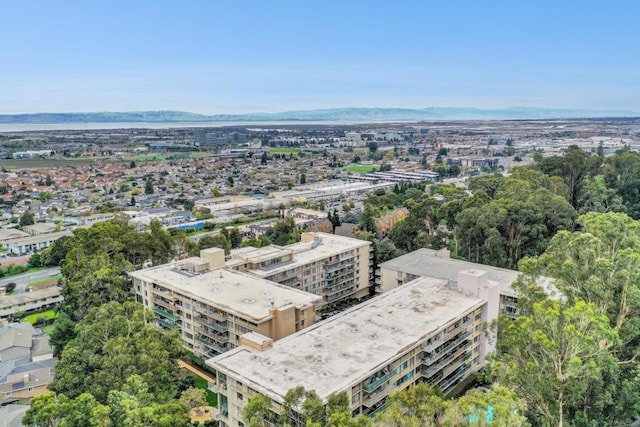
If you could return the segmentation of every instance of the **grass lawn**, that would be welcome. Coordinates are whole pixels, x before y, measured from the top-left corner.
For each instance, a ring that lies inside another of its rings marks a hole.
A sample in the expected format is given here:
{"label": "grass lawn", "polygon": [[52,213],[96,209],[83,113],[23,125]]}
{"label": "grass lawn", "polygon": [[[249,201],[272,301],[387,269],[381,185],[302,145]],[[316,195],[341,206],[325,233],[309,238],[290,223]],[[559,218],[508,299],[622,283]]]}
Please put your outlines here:
{"label": "grass lawn", "polygon": [[58,281],[58,280],[62,278],[61,274],[52,277],[39,280],[33,282],[28,284],[26,287],[27,289],[31,287],[49,283],[54,283]]}
{"label": "grass lawn", "polygon": [[271,148],[273,149],[269,149],[269,153],[274,154],[297,154],[301,152],[301,149],[297,148]]}
{"label": "grass lawn", "polygon": [[347,166],[343,169],[348,172],[357,173],[366,173],[374,171],[378,171],[379,167],[375,165],[363,165],[359,164],[357,165],[353,165]]}
{"label": "grass lawn", "polygon": [[195,159],[199,159],[209,157],[211,156],[211,154],[206,152],[193,152],[191,153],[190,154],[190,158]]}
{"label": "grass lawn", "polygon": [[56,313],[52,310],[48,310],[43,312],[31,314],[22,318],[22,321],[27,322],[34,324],[37,320],[38,319],[43,317],[49,319],[53,319],[56,317]]}
{"label": "grass lawn", "polygon": [[162,161],[166,160],[166,156],[165,156],[161,154],[146,154],[144,155],[139,155],[131,159],[127,159],[127,161],[132,160],[136,162],[155,161]]}
{"label": "grass lawn", "polygon": [[194,374],[195,382],[197,388],[204,389],[206,393],[206,400],[208,405],[215,407],[217,406],[217,394],[212,392],[208,388],[208,382],[204,379]]}
{"label": "grass lawn", "polygon": [[[12,274],[10,272],[4,275],[3,278],[7,278],[19,275],[29,274],[37,272],[43,270],[47,269],[49,267],[34,267],[32,268],[28,268],[27,270],[20,272]],[[0,266],[4,266],[1,262]],[[7,267],[11,267],[8,264]]]}

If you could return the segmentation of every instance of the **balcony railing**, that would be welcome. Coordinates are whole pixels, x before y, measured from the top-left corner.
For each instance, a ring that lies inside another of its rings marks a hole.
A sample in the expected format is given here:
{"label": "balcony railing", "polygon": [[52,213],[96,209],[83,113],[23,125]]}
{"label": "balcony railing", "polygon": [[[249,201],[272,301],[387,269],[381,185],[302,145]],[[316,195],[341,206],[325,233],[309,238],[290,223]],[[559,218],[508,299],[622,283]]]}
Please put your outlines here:
{"label": "balcony railing", "polygon": [[368,414],[369,417],[373,417],[378,413],[384,412],[387,408],[388,404],[384,403]]}
{"label": "balcony railing", "polygon": [[156,318],[156,320],[160,326],[170,329],[174,329],[178,326],[175,323],[171,322],[169,322],[161,318]]}
{"label": "balcony railing", "polygon": [[386,387],[374,390],[374,392],[363,397],[363,405],[367,407],[371,407],[384,398],[392,391],[397,388],[394,383],[389,383]]}
{"label": "balcony railing", "polygon": [[194,307],[195,311],[196,311],[212,318],[219,321],[225,321],[227,320],[226,313],[215,311],[216,310],[211,310],[201,306],[195,305]]}
{"label": "balcony railing", "polygon": [[387,381],[394,376],[398,374],[400,368],[396,368],[376,379],[371,381],[369,384],[364,387],[364,390],[368,393],[370,393],[379,387]]}
{"label": "balcony railing", "polygon": [[213,339],[222,344],[226,343],[228,341],[228,337],[225,333],[224,335],[217,332],[206,329],[207,328],[196,327],[195,330],[199,333],[208,336],[208,337]]}
{"label": "balcony railing", "polygon": [[169,309],[172,310],[176,309],[176,305],[171,301],[168,301],[162,298],[158,297],[154,295],[151,299],[154,303]]}
{"label": "balcony railing", "polygon": [[155,313],[160,315],[168,319],[175,321],[179,320],[179,317],[173,314],[168,312],[162,308],[160,307],[154,307],[153,310]]}
{"label": "balcony railing", "polygon": [[456,385],[464,374],[470,369],[470,364],[463,364],[457,372],[448,379],[440,383],[440,389],[444,392],[452,386]]}
{"label": "balcony railing", "polygon": [[218,353],[223,353],[227,351],[229,349],[225,346],[222,346],[204,339],[201,337],[197,337],[196,340],[207,347],[211,349],[212,349]]}

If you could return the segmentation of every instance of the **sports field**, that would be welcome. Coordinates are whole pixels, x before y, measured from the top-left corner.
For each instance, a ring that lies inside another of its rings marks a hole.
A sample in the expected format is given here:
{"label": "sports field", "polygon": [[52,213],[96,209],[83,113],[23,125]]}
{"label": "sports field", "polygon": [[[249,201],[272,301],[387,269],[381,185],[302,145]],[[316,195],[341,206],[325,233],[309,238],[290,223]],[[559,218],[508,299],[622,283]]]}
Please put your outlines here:
{"label": "sports field", "polygon": [[374,165],[351,165],[344,167],[345,171],[355,173],[366,173],[379,170],[378,166]]}

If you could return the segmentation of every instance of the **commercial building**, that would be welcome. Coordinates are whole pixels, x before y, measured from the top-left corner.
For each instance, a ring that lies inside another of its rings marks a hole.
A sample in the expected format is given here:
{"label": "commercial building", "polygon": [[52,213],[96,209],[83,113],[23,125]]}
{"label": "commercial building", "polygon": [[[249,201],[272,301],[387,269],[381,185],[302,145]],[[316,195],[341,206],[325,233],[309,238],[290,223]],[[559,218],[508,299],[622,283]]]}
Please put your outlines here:
{"label": "commercial building", "polygon": [[[329,319],[277,342],[261,342],[259,347],[254,337],[247,337],[245,345],[206,361],[217,373],[219,417],[222,426],[244,426],[241,415],[243,407],[254,394],[259,393],[272,399],[271,410],[276,414],[282,413],[285,394],[289,389],[300,386],[315,391],[324,402],[333,393],[347,392],[353,414],[373,415],[385,407],[385,399],[392,391],[404,389],[420,381],[439,387],[446,393],[483,365],[486,355],[494,349],[495,339],[482,331],[482,324],[496,319],[498,312],[498,284],[490,281],[486,272],[477,269],[459,273],[457,290],[452,289],[448,281],[431,278],[418,278]],[[291,421],[292,425],[302,425],[295,417]]]}
{"label": "commercial building", "polygon": [[263,279],[269,280],[319,296],[321,300],[318,307],[321,308],[349,298],[360,299],[369,295],[372,277],[373,254],[370,248],[371,242],[322,232],[309,232],[302,234],[300,242],[285,246],[272,245],[260,248],[247,247],[232,251],[231,260],[226,263],[228,267],[238,271],[242,271]]}
{"label": "commercial building", "polygon": [[321,299],[317,296],[244,273],[225,268],[225,258],[223,249],[212,248],[201,251],[201,256],[137,271],[129,274],[133,277],[133,290],[138,301],[155,313],[157,326],[169,329],[176,329],[180,334],[185,347],[199,356],[210,357],[238,346],[241,335],[254,331],[273,340],[277,340],[312,325],[315,319],[315,304]]}
{"label": "commercial building", "polygon": [[16,402],[28,402],[30,398],[47,392],[47,384],[52,380],[52,369],[54,362],[53,353],[46,335],[39,335],[34,327],[28,323],[21,323],[9,324],[0,320],[0,405]]}

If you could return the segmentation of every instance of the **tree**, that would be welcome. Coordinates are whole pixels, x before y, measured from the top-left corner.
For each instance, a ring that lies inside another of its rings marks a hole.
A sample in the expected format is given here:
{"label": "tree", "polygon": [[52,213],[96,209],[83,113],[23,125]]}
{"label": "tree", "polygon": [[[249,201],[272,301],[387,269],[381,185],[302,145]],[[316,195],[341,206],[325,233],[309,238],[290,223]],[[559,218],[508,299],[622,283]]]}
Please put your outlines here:
{"label": "tree", "polygon": [[132,375],[139,375],[149,386],[149,393],[153,396],[154,402],[165,402],[176,396],[179,379],[179,374],[175,367],[176,360],[184,353],[178,334],[174,331],[167,333],[153,326],[154,315],[135,302],[116,303],[111,302],[92,309],[75,327],[76,336],[66,345],[54,367],[55,378],[48,386],[50,390],[74,398],[85,392],[91,392],[99,402],[106,403],[109,392],[113,390],[123,390],[127,384],[127,379]]}
{"label": "tree", "polygon": [[144,190],[145,194],[149,195],[154,194],[154,184],[152,179],[150,178],[148,178],[145,182],[145,186]]}
{"label": "tree", "polygon": [[252,396],[244,407],[242,413],[242,417],[248,427],[266,427],[273,424],[276,420],[276,415],[271,409],[272,404],[270,398],[262,394],[256,394]]}
{"label": "tree", "polygon": [[368,142],[367,146],[370,152],[370,153],[374,153],[378,150],[378,146],[377,142],[372,140]]}
{"label": "tree", "polygon": [[29,225],[33,225],[35,222],[33,213],[27,210],[21,216],[19,220],[19,224],[21,228],[22,227]]}
{"label": "tree", "polygon": [[233,176],[229,175],[227,178],[228,185],[231,187],[233,187],[235,183]]}
{"label": "tree", "polygon": [[151,243],[153,247],[152,256],[152,261],[153,265],[158,265],[166,263],[174,256],[174,239],[170,234],[163,226],[161,221],[157,219],[153,219],[150,224],[150,233],[152,241]]}
{"label": "tree", "polygon": [[198,388],[192,387],[188,388],[182,392],[179,399],[180,403],[188,409],[204,406],[206,405],[206,394],[205,390]]}
{"label": "tree", "polygon": [[589,411],[585,406],[589,385],[601,380],[603,370],[615,366],[615,359],[610,350],[616,345],[618,338],[616,333],[609,325],[607,317],[601,313],[594,304],[581,301],[566,306],[558,300],[548,299],[534,303],[528,315],[519,317],[502,331],[499,380],[526,400],[529,405],[529,416],[535,423],[552,423],[560,427],[571,420],[576,412]]}
{"label": "tree", "polygon": [[35,254],[32,254],[28,261],[27,265],[29,268],[33,268],[42,266],[42,258],[41,254],[37,253],[33,253]]}
{"label": "tree", "polygon": [[363,212],[361,216],[359,225],[361,230],[372,233],[376,236],[378,231],[375,223],[376,217],[376,213],[372,205],[366,202]]}
{"label": "tree", "polygon": [[55,183],[55,182],[51,177],[50,175],[47,175],[45,179],[45,186],[49,187],[54,185]]}
{"label": "tree", "polygon": [[390,394],[387,399],[388,403],[388,409],[375,417],[375,424],[381,426],[396,426],[403,427],[408,426],[423,427],[433,427],[438,425],[439,419],[443,416],[446,409],[446,403],[442,396],[434,389],[427,384],[423,383],[403,391],[398,391]]}
{"label": "tree", "polygon": [[243,238],[242,234],[238,228],[233,228],[229,231],[228,235],[228,239],[231,245],[231,248],[237,248],[241,245]]}
{"label": "tree", "polygon": [[130,163],[130,169],[134,169],[136,166],[135,160],[134,162],[133,159]]}
{"label": "tree", "polygon": [[199,255],[200,250],[215,247],[220,248],[225,250],[225,254],[229,254],[232,247],[231,243],[223,233],[214,236],[206,235],[201,238],[198,243],[197,247],[192,250],[191,253],[193,255]]}
{"label": "tree", "polygon": [[300,185],[302,185],[306,184],[307,180],[307,177],[305,173],[303,171],[300,175],[299,180]]}
{"label": "tree", "polygon": [[269,241],[276,245],[285,246],[294,243],[299,242],[301,238],[301,231],[296,224],[292,216],[286,216],[283,220],[277,223],[265,233],[266,236]]}
{"label": "tree", "polygon": [[49,342],[52,347],[54,356],[57,357],[62,353],[62,351],[69,341],[76,337],[75,329],[76,323],[64,312],[60,312],[57,316],[52,330],[49,337]]}
{"label": "tree", "polygon": [[6,293],[10,293],[14,291],[16,287],[17,286],[15,282],[10,282],[5,285],[5,291]]}
{"label": "tree", "polygon": [[332,227],[332,233],[335,234],[335,232],[336,228],[340,226],[342,222],[339,216],[337,209],[334,209],[332,213],[330,211],[328,214],[328,218],[331,223]]}
{"label": "tree", "polygon": [[262,153],[261,160],[261,165],[267,165],[268,158],[267,153],[266,151]]}
{"label": "tree", "polygon": [[136,200],[134,196],[132,194],[130,201],[130,206],[136,206]]}
{"label": "tree", "polygon": [[78,262],[73,262],[67,257],[63,263],[62,270],[65,280],[65,286],[61,289],[64,300],[62,310],[69,314],[73,320],[80,320],[91,308],[99,306],[108,301],[125,302],[130,296],[130,287],[129,278],[122,274],[132,267],[120,253],[110,258],[106,253],[82,257]]}
{"label": "tree", "polygon": [[523,414],[524,410],[524,403],[514,392],[504,387],[495,387],[487,391],[471,390],[464,395],[456,399],[446,399],[436,390],[424,382],[407,389],[390,394],[387,400],[387,409],[375,417],[373,425],[377,427],[395,426],[400,427],[440,427],[483,426],[488,425],[500,427],[524,427],[529,425]]}
{"label": "tree", "polygon": [[56,426],[81,427],[106,427],[111,426],[109,415],[109,408],[105,405],[99,404],[93,396],[89,393],[83,393],[74,399],[70,399],[66,396],[52,393],[49,393],[32,398],[31,406],[24,416],[22,421],[25,426],[41,427],[43,426],[52,427]]}

